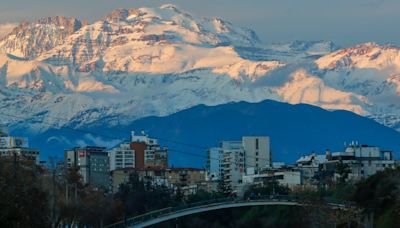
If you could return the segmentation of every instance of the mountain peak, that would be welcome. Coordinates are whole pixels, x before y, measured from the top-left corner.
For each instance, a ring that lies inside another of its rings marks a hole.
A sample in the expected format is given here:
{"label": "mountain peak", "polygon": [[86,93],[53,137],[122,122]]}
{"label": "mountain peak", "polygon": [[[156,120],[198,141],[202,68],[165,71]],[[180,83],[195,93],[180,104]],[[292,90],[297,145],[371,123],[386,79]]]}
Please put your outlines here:
{"label": "mountain peak", "polygon": [[178,6],[173,4],[164,4],[162,5],[158,8],[163,9],[168,9],[173,10],[177,12],[181,12]]}
{"label": "mountain peak", "polygon": [[81,21],[75,18],[70,18],[62,16],[56,16],[52,17],[45,17],[32,22],[23,21],[8,34],[0,40],[0,51],[3,51],[21,58],[27,58],[32,59],[49,50],[65,42],[66,38],[88,23],[85,21]]}
{"label": "mountain peak", "polygon": [[104,20],[109,21],[119,21],[127,19],[128,17],[132,15],[136,15],[138,14],[138,10],[134,8],[127,9],[119,8],[121,9],[116,9],[112,11],[104,18]]}
{"label": "mountain peak", "polygon": [[368,42],[354,46],[349,48],[341,49],[320,58],[316,62],[320,69],[333,69],[338,67],[343,68],[362,68],[381,69],[396,68],[400,68],[400,48],[388,45],[380,45],[376,43],[372,42]]}

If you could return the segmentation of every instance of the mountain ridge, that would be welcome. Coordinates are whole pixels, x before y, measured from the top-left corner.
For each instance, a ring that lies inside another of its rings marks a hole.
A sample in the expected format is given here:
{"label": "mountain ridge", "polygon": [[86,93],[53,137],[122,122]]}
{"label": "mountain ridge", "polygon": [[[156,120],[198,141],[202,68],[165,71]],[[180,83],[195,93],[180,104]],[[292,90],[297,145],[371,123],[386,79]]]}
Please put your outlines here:
{"label": "mountain ridge", "polygon": [[200,105],[163,117],[146,117],[122,126],[112,127],[105,125],[101,121],[79,128],[82,132],[68,129],[53,129],[40,135],[34,134],[32,140],[37,143],[32,145],[45,149],[44,154],[54,156],[54,151],[61,151],[73,146],[98,145],[110,148],[129,137],[131,129],[137,132],[144,130],[151,137],[158,138],[161,144],[170,148],[170,164],[177,166],[189,166],[200,167],[205,164],[206,148],[217,147],[220,140],[240,140],[241,136],[252,135],[261,135],[270,136],[274,161],[294,162],[298,157],[313,152],[324,153],[327,148],[334,152],[343,149],[343,144],[353,141],[382,147],[382,149],[391,149],[399,157],[400,148],[397,142],[400,140],[400,133],[390,128],[384,126],[372,120],[347,111],[327,111],[318,107],[305,104],[292,105],[285,103],[268,100],[256,103],[242,102],[235,102],[214,106]]}
{"label": "mountain ridge", "polygon": [[[399,48],[369,43],[339,50],[332,42],[305,42],[297,41],[287,44],[261,44],[252,30],[241,28],[219,18],[200,18],[171,5],[165,5],[158,8],[146,8],[118,10],[93,23],[71,27],[72,34],[61,32],[60,26],[47,26],[46,23],[57,25],[57,21],[47,20],[37,27],[35,22],[29,24],[24,31],[30,32],[29,37],[48,38],[42,47],[33,46],[32,56],[39,55],[31,59],[24,55],[18,56],[25,50],[10,51],[0,41],[0,48],[7,51],[0,55],[0,110],[6,114],[19,113],[26,122],[5,116],[1,122],[14,128],[28,129],[38,132],[46,131],[48,127],[40,125],[41,121],[57,126],[81,127],[108,117],[114,117],[105,125],[128,124],[136,119],[152,115],[165,116],[198,104],[215,105],[236,101],[258,102],[267,99],[291,103],[305,103],[331,110],[348,110],[371,118],[396,129],[400,129],[400,92]],[[22,36],[2,39],[25,45],[32,41]],[[64,23],[75,25],[74,19],[60,20]],[[63,116],[63,119],[53,119],[52,116]],[[62,45],[55,42],[63,37]]]}

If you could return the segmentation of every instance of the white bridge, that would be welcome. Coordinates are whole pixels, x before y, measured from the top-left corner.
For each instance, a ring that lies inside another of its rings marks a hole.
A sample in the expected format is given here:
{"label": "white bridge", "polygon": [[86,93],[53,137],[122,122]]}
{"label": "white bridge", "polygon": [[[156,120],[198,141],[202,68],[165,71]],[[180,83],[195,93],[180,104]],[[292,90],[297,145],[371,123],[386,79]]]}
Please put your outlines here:
{"label": "white bridge", "polygon": [[[176,207],[172,207],[150,212],[145,214],[133,217],[117,223],[106,226],[115,228],[120,227],[136,227],[138,228],[150,226],[170,220],[189,215],[215,210],[231,208],[255,206],[313,206],[313,204],[299,200],[295,197],[281,196],[267,197],[249,200],[242,200],[230,198],[225,198],[184,205]],[[341,201],[323,200],[325,205],[332,208],[344,208],[354,205],[350,202]]]}

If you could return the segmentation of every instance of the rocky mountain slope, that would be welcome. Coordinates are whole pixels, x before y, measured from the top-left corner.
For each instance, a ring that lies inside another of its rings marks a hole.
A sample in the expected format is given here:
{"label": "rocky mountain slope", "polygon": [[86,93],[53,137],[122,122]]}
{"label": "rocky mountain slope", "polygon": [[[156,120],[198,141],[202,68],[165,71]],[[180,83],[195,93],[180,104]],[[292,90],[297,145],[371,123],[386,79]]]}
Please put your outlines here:
{"label": "rocky mountain slope", "polygon": [[345,49],[339,49],[331,42],[304,42],[298,41],[287,44],[262,44],[252,30],[238,27],[219,18],[202,18],[194,16],[172,5],[164,5],[158,8],[120,9],[113,11],[102,19],[90,24],[78,20],[63,17],[45,18],[32,23],[23,22],[0,41],[0,99],[1,123],[11,125],[16,129],[27,129],[32,132],[42,132],[50,128],[65,126],[75,128],[94,125],[111,126],[126,125],[139,118],[152,115],[165,116],[198,104],[215,105],[238,101],[258,102],[267,99],[293,103],[307,103],[331,110],[346,110],[370,117],[388,126],[400,129],[400,108],[399,104],[400,78],[399,48],[368,43]]}

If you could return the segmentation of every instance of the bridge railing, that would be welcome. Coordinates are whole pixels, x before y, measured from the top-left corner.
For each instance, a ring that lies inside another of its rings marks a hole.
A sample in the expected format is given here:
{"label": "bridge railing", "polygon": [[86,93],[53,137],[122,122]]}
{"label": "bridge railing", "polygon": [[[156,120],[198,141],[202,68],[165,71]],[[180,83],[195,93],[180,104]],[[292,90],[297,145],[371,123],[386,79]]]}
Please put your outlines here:
{"label": "bridge railing", "polygon": [[295,201],[299,199],[295,196],[276,195],[274,196],[251,196],[245,199],[239,198],[227,197],[229,198],[220,198],[203,201],[187,204],[183,204],[175,207],[171,207],[149,212],[144,214],[129,218],[119,222],[107,226],[105,227],[116,228],[130,226],[160,217],[160,216],[183,211],[204,206],[209,206],[217,204],[225,203],[235,203],[246,202],[253,201],[251,202],[262,201]]}

